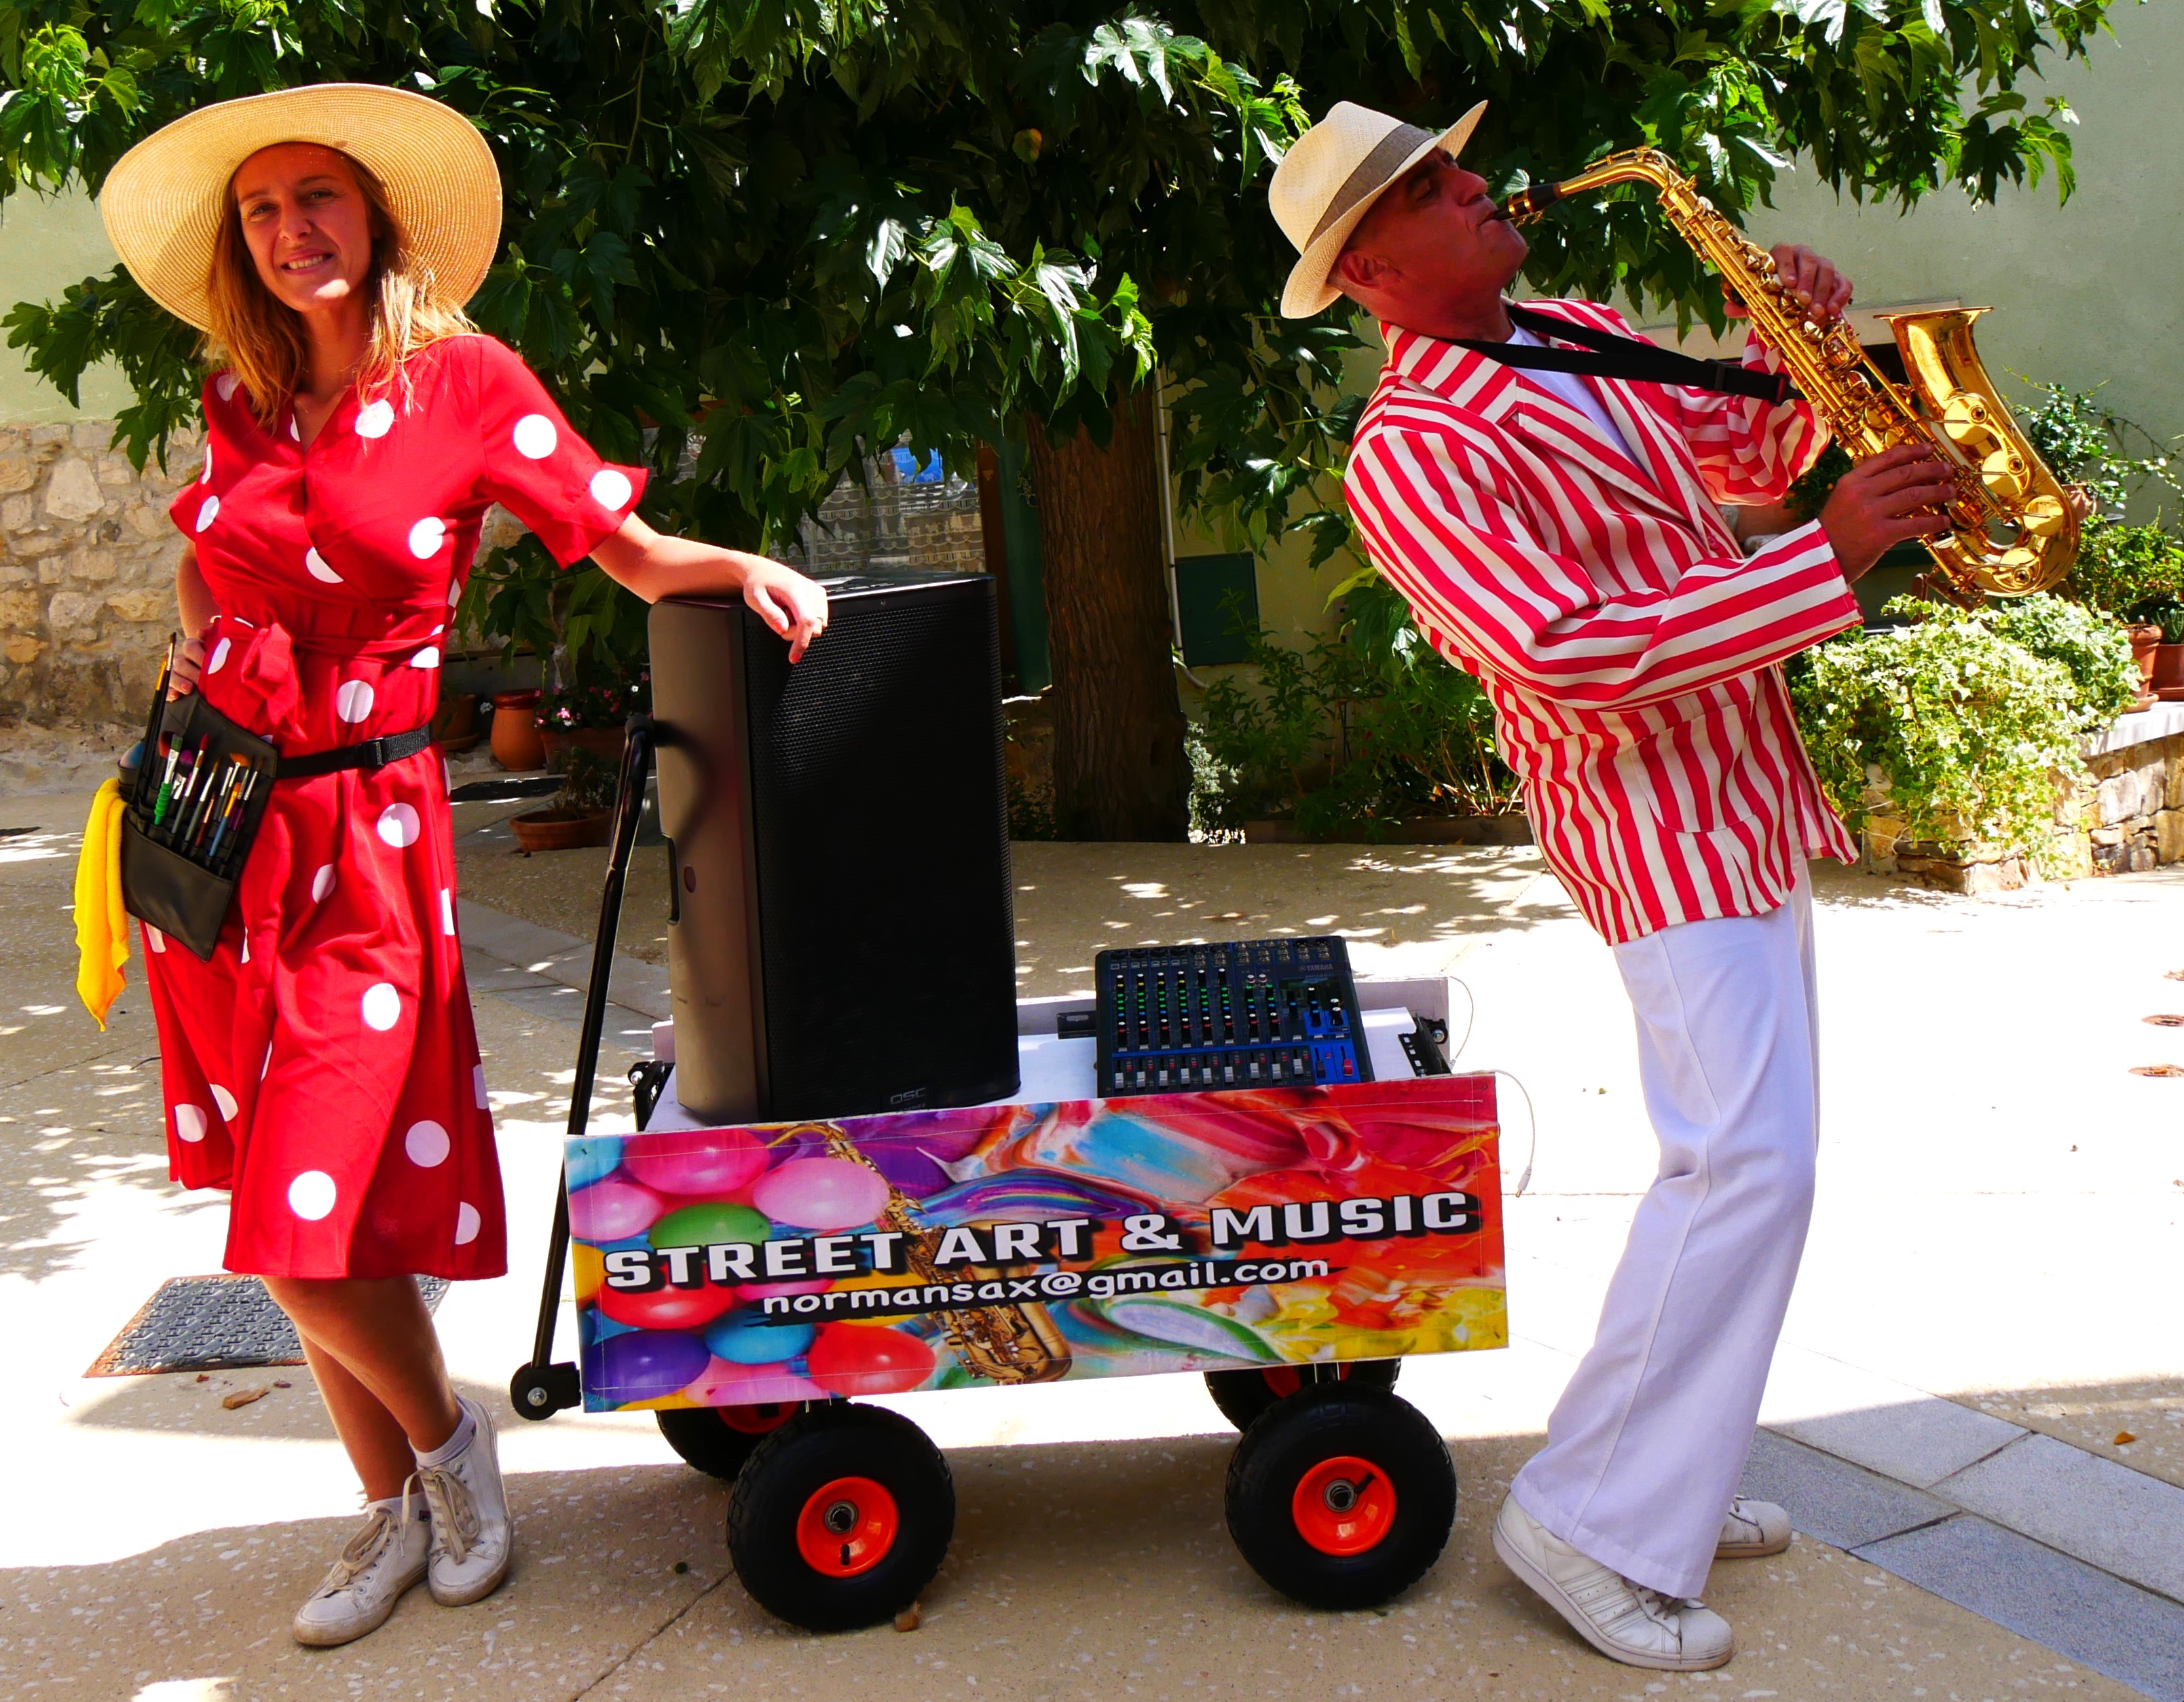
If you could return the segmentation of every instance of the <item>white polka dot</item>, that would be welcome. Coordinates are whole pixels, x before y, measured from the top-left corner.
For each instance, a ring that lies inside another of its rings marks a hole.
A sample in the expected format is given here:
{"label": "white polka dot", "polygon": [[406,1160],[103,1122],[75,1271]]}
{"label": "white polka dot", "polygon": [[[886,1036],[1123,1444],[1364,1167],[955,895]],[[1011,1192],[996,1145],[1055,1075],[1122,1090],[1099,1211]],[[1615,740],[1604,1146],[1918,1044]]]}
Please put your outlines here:
{"label": "white polka dot", "polygon": [[394,412],[391,404],[384,399],[378,399],[366,405],[359,410],[354,427],[358,435],[368,438],[378,438],[387,434],[393,422]]}
{"label": "white polka dot", "polygon": [[552,454],[557,444],[558,436],[553,422],[545,416],[532,412],[519,420],[513,430],[513,443],[519,453],[529,460],[541,460]]}
{"label": "white polka dot", "polygon": [[307,570],[313,578],[323,583],[337,584],[343,583],[342,576],[333,570],[324,557],[314,546],[307,549],[305,564]]}
{"label": "white polka dot", "polygon": [[220,399],[224,401],[231,399],[239,381],[234,373],[223,371],[214,380],[214,388]]}
{"label": "white polka dot", "polygon": [[315,902],[322,901],[333,889],[336,880],[335,866],[330,863],[319,867],[314,876],[311,887],[311,896]]}
{"label": "white polka dot", "polygon": [[593,499],[610,511],[619,511],[629,501],[632,490],[632,483],[626,475],[613,467],[605,467],[594,474],[590,482],[589,489]]}
{"label": "white polka dot", "polygon": [[337,1189],[334,1180],[326,1172],[310,1170],[300,1174],[292,1180],[287,1192],[287,1203],[297,1217],[313,1221],[322,1219],[331,1213],[336,1203]]}
{"label": "white polka dot", "polygon": [[364,995],[361,1006],[363,1020],[372,1030],[383,1032],[393,1028],[399,1019],[401,1002],[399,994],[391,983],[381,982],[372,985]]}
{"label": "white polka dot", "polygon": [[453,937],[456,932],[454,913],[453,908],[451,890],[443,888],[440,892],[441,910],[443,935]]}
{"label": "white polka dot", "polygon": [[165,937],[160,930],[146,924],[144,929],[145,937],[150,951],[155,953],[164,954],[167,948]]}
{"label": "white polka dot", "polygon": [[482,1227],[482,1217],[477,1208],[468,1202],[460,1202],[459,1205],[454,1239],[456,1245],[466,1245],[476,1238]]}
{"label": "white polka dot", "polygon": [[437,517],[427,517],[415,522],[408,536],[408,546],[414,556],[420,560],[429,559],[439,550],[445,539],[446,524]]}
{"label": "white polka dot", "polygon": [[353,723],[361,722],[370,714],[375,700],[375,693],[370,683],[359,680],[352,680],[343,683],[337,693],[337,713],[343,721]]}
{"label": "white polka dot", "polygon": [[274,1053],[274,1045],[269,1042],[261,1066],[259,1080],[264,1080],[269,1073]]}
{"label": "white polka dot", "polygon": [[447,605],[452,609],[459,604],[463,589],[460,580],[450,583],[447,600]]}
{"label": "white polka dot", "polygon": [[238,958],[239,963],[248,964],[250,961],[249,938],[246,929],[241,933]]}
{"label": "white polka dot", "polygon": [[215,495],[208,495],[200,508],[195,523],[195,531],[201,534],[210,526],[217,516],[220,508],[219,498]]}
{"label": "white polka dot", "polygon": [[488,1098],[485,1074],[482,1064],[479,1063],[473,1067],[473,1087],[475,1102],[477,1108],[484,1110],[488,1108]]}
{"label": "white polka dot", "polygon": [[453,789],[452,771],[447,757],[443,754],[442,764],[444,790],[451,795]]}
{"label": "white polka dot", "polygon": [[224,1120],[231,1121],[237,1114],[238,1105],[235,1097],[226,1087],[214,1084],[210,1085],[209,1091]]}
{"label": "white polka dot", "polygon": [[440,664],[442,654],[437,646],[427,645],[418,650],[410,659],[410,666],[421,669],[437,668]]}
{"label": "white polka dot", "polygon": [[231,652],[231,640],[224,637],[217,642],[206,663],[204,671],[208,673],[217,672],[225,664]]}
{"label": "white polka dot", "polygon": [[404,1140],[405,1153],[413,1163],[421,1168],[433,1168],[443,1163],[451,1150],[451,1141],[448,1130],[437,1121],[424,1119],[413,1124],[407,1131]]}
{"label": "white polka dot", "polygon": [[415,807],[405,802],[397,802],[387,806],[379,816],[376,825],[378,836],[391,847],[403,849],[415,842],[420,834],[420,817]]}
{"label": "white polka dot", "polygon": [[300,432],[298,423],[292,412],[287,422],[287,432],[292,440],[300,442]]}
{"label": "white polka dot", "polygon": [[178,1104],[172,1110],[176,1135],[184,1142],[194,1144],[204,1140],[208,1127],[208,1116],[202,1108],[189,1104]]}
{"label": "white polka dot", "polygon": [[213,451],[209,442],[206,448],[205,458],[198,483],[209,483],[213,475],[214,468]]}

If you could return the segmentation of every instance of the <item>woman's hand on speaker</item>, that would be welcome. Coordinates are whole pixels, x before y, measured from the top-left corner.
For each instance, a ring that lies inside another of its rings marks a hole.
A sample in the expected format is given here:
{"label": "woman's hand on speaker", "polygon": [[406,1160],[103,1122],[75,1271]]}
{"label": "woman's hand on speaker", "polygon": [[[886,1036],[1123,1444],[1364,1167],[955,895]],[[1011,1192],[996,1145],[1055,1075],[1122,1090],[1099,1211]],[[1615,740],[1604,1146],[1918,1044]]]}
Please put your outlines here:
{"label": "woman's hand on speaker", "polygon": [[743,592],[744,601],[776,633],[789,639],[791,664],[800,660],[810,643],[825,630],[828,617],[826,592],[817,583],[783,564],[766,558],[747,555]]}
{"label": "woman's hand on speaker", "polygon": [[759,555],[660,533],[635,514],[627,516],[618,531],[593,547],[593,556],[609,576],[649,603],[665,597],[717,597],[737,592],[772,631],[790,641],[792,662],[800,660],[810,643],[823,632],[827,622],[827,595],[820,584],[783,564]]}

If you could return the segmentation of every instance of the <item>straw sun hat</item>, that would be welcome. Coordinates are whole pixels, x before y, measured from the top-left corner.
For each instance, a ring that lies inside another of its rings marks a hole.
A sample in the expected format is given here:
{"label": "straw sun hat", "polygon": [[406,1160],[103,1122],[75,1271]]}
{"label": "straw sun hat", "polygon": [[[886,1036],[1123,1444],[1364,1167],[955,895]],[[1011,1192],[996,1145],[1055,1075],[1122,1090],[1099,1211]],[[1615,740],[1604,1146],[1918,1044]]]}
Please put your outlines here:
{"label": "straw sun hat", "polygon": [[416,263],[429,271],[443,297],[459,305],[476,292],[498,249],[501,222],[501,181],[489,148],[471,122],[448,107],[420,94],[376,85],[328,82],[226,101],[195,110],[168,124],[128,151],[107,176],[98,202],[111,243],[136,282],[163,307],[199,329],[209,329],[209,277],[233,173],[252,153],[278,142],[301,142],[336,148],[365,165],[379,181]]}
{"label": "straw sun hat", "polygon": [[1301,253],[1287,281],[1279,309],[1286,317],[1308,317],[1325,310],[1341,293],[1328,282],[1329,274],[1357,225],[1381,193],[1435,148],[1457,157],[1486,109],[1483,101],[1438,135],[1353,103],[1341,101],[1291,147],[1276,170],[1268,192],[1276,220]]}

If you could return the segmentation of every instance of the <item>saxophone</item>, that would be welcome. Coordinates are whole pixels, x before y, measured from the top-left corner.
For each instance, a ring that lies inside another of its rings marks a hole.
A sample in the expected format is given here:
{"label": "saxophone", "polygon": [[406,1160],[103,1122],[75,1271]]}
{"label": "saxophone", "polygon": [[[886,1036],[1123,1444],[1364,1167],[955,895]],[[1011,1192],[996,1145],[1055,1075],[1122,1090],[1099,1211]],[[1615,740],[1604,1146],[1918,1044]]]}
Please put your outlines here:
{"label": "saxophone", "polygon": [[1953,599],[1969,605],[1986,595],[2015,596],[2047,589],[2066,576],[2076,555],[2080,527],[2063,486],[2024,437],[1987,375],[1973,344],[1972,324],[1987,308],[1964,308],[1880,315],[1891,326],[1909,382],[1898,387],[1870,362],[1847,323],[1814,323],[1780,285],[1774,259],[1739,232],[1658,149],[1635,149],[1612,155],[1568,180],[1518,193],[1504,204],[1502,215],[1519,225],[1534,220],[1554,203],[1585,191],[1631,181],[1655,186],[1665,218],[1744,300],[1752,328],[1780,355],[1795,383],[1850,457],[1860,460],[1900,444],[1930,445],[1952,469],[1958,495],[1947,508],[1952,530],[1922,541]]}
{"label": "saxophone", "polygon": [[[939,1313],[950,1342],[968,1371],[998,1383],[1019,1384],[1055,1381],[1068,1375],[1073,1359],[1067,1342],[1040,1304],[989,1303],[976,1307],[946,1309]],[[878,1220],[888,1229],[904,1233],[906,1261],[921,1284],[946,1284],[961,1280],[962,1273],[942,1274],[932,1260],[939,1235],[916,1215],[906,1196],[889,1182],[888,1204]],[[828,1155],[879,1171],[838,1126],[822,1124]]]}

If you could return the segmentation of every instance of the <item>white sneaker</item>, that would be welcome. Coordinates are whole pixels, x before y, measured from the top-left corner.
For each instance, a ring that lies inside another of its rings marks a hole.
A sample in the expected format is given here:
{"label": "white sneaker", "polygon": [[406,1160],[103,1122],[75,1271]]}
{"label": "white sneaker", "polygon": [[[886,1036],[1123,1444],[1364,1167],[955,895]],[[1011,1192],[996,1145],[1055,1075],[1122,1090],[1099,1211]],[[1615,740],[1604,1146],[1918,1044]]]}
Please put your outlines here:
{"label": "white sneaker", "polygon": [[512,1532],[497,1454],[496,1439],[489,1414],[470,1400],[459,1397],[460,1405],[474,1422],[474,1437],[460,1454],[436,1466],[420,1465],[418,1475],[431,1507],[432,1540],[428,1577],[432,1597],[442,1605],[465,1605],[482,1599],[498,1588],[507,1574],[512,1556]]}
{"label": "white sneaker", "polygon": [[1765,1557],[1786,1551],[1791,1541],[1791,1525],[1786,1509],[1774,1503],[1735,1498],[1724,1517],[1716,1552],[1718,1559]]}
{"label": "white sneaker", "polygon": [[1733,1636],[1726,1621],[1696,1600],[1679,1600],[1634,1583],[1552,1534],[1511,1498],[1505,1498],[1494,1526],[1493,1547],[1507,1565],[1563,1616],[1587,1642],[1613,1660],[1638,1667],[1678,1671],[1712,1669],[1726,1664],[1734,1651]]}
{"label": "white sneaker", "polygon": [[347,1643],[376,1629],[389,1617],[401,1596],[426,1574],[432,1527],[430,1521],[413,1516],[407,1485],[398,1512],[378,1505],[368,1508],[365,1525],[353,1536],[317,1590],[298,1610],[291,1624],[296,1642],[309,1647],[331,1647]]}

